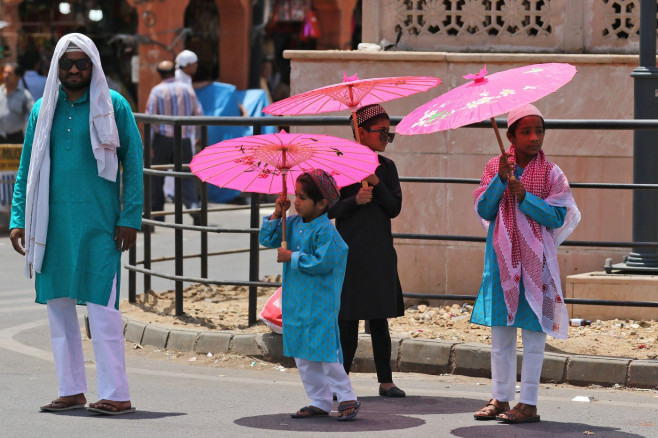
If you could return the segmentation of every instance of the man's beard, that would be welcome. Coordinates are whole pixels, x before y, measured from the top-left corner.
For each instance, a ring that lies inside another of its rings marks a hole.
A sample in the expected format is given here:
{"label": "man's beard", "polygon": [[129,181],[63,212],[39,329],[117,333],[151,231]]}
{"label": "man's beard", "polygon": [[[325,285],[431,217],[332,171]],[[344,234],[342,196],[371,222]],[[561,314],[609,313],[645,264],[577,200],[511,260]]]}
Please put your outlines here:
{"label": "man's beard", "polygon": [[[64,88],[71,91],[77,91],[85,89],[88,87],[91,81],[91,75],[88,76],[86,80],[81,80],[78,82],[72,82],[67,79],[68,73],[64,78],[60,78],[61,83]],[[79,77],[82,79],[82,76]]]}

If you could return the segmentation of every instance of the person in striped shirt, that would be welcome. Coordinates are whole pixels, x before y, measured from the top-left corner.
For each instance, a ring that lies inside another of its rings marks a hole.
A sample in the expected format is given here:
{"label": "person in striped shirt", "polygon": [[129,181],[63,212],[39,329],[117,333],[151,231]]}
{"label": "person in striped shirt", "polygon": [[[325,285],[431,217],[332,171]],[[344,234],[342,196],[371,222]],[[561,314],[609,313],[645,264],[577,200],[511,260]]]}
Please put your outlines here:
{"label": "person in striped shirt", "polygon": [[[157,70],[163,80],[151,90],[147,103],[146,113],[154,115],[183,116],[203,116],[203,111],[192,86],[176,80],[174,76],[174,62],[166,60],[160,62],[157,66]],[[174,160],[174,126],[170,124],[154,124],[152,130],[153,134],[152,143],[152,165],[172,164]],[[198,137],[199,126],[182,126],[182,163],[189,163]],[[164,211],[165,198],[163,189],[164,177],[153,175],[151,189],[152,211]],[[186,177],[183,181],[183,201],[186,208],[191,209],[199,208],[198,199],[194,180]],[[199,223],[200,213],[192,213],[195,225]],[[154,219],[164,221],[164,216],[159,216]]]}

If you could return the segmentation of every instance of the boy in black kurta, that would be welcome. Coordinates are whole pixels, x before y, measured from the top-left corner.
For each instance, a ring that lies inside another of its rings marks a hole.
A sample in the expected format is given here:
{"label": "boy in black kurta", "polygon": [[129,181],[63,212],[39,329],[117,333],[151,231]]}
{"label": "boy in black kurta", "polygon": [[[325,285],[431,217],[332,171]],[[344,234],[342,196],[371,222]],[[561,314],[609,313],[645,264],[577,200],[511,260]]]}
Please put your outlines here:
{"label": "boy in black kurta", "polygon": [[[349,373],[358,343],[358,325],[360,320],[369,320],[374,358],[378,378],[380,395],[390,397],[404,397],[405,393],[393,383],[390,363],[391,353],[391,342],[387,318],[402,316],[405,312],[401,287],[397,271],[397,257],[391,232],[391,219],[397,217],[401,210],[402,196],[397,170],[394,161],[379,155],[380,166],[366,179],[367,187],[359,183],[341,188],[340,199],[329,211],[329,218],[336,218],[336,226],[349,248],[346,273],[342,291],[339,324],[345,371]],[[357,112],[357,120],[360,142],[376,152],[384,152],[387,143],[392,142],[394,134],[390,133],[390,118],[381,105],[375,104],[362,107]]]}

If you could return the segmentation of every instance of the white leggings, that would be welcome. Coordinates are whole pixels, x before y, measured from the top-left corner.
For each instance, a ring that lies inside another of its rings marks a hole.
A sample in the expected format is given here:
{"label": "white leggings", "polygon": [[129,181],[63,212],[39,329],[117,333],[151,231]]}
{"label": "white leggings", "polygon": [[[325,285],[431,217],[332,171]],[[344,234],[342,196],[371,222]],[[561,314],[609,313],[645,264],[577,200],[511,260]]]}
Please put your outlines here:
{"label": "white leggings", "polygon": [[[97,370],[98,394],[99,399],[118,401],[126,401],[130,400],[126,371],[122,314],[114,307],[116,299],[116,274],[107,306],[87,303],[87,309]],[[87,390],[81,334],[76,308],[76,299],[65,297],[48,300],[47,305],[51,336],[51,342],[59,388],[59,396],[68,396],[86,392]]]}
{"label": "white leggings", "polygon": [[[517,336],[517,327],[495,326],[492,328],[492,347],[491,358],[492,380],[492,397],[502,402],[509,402],[515,399],[517,368],[516,342]],[[520,402],[526,404],[533,405],[537,404],[539,384],[543,362],[546,339],[546,333],[522,329],[523,355],[522,364]]]}
{"label": "white leggings", "polygon": [[310,405],[316,407],[330,413],[333,406],[333,398],[332,393],[336,394],[338,402],[356,400],[349,377],[346,373],[343,366],[340,362],[324,362],[310,361],[305,359],[295,358],[296,365],[305,390],[310,401]]}

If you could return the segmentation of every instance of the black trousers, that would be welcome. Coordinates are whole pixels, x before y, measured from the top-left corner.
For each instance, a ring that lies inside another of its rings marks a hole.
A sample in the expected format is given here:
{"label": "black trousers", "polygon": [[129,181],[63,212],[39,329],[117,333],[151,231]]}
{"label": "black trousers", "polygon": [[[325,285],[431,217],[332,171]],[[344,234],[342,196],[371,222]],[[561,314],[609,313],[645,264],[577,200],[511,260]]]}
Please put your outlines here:
{"label": "black trousers", "polygon": [[[152,142],[153,154],[152,164],[173,164],[174,160],[174,139],[155,133]],[[165,202],[163,186],[164,182],[164,177],[160,176],[151,176],[151,193],[152,211],[163,211]],[[182,180],[183,196],[183,203],[188,208],[195,206],[198,202],[195,179],[185,178]],[[192,158],[191,143],[189,139],[185,138],[181,142],[182,152],[182,163],[189,163]],[[160,216],[154,219],[164,221],[164,217]]]}
{"label": "black trousers", "polygon": [[[387,319],[377,319],[373,320],[369,320],[375,367],[379,383],[392,383],[392,370],[390,365],[391,353],[391,341]],[[343,351],[344,367],[345,371],[349,374],[358,344],[358,320],[343,320],[339,319],[339,325],[341,345]]]}

